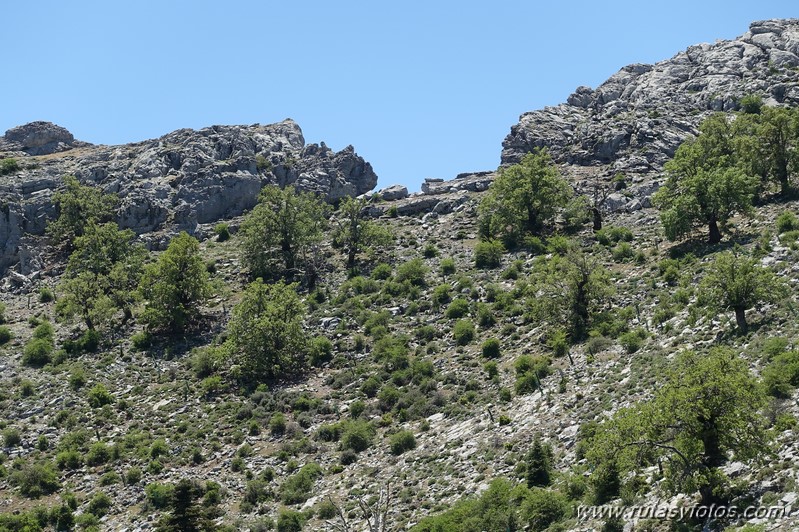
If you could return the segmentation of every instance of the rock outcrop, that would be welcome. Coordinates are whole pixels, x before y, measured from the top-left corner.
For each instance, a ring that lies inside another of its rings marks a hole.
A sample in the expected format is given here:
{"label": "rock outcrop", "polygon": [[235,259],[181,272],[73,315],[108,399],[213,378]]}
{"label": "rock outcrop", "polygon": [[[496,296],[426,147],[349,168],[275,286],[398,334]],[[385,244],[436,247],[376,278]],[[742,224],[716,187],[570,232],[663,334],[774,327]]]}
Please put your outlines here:
{"label": "rock outcrop", "polygon": [[356,196],[373,190],[378,180],[370,164],[356,154],[351,145],[336,153],[323,143],[306,145],[300,127],[292,120],[271,125],[215,126],[199,130],[181,129],[154,140],[119,146],[94,146],[76,141],[68,131],[52,124],[39,122],[15,128],[6,133],[0,151],[17,158],[21,169],[0,178],[0,271],[16,262],[24,252],[20,247],[24,233],[43,234],[48,218],[53,216],[52,193],[60,186],[63,175],[75,175],[81,182],[94,185],[119,196],[118,221],[123,228],[131,228],[157,248],[164,235],[181,230],[196,234],[199,226],[239,215],[255,205],[261,188],[266,184],[292,185],[302,190],[316,192],[331,201],[347,196]]}
{"label": "rock outcrop", "polygon": [[597,88],[579,87],[564,104],[523,114],[503,143],[502,165],[514,164],[535,148],[546,147],[557,162],[583,166],[608,165],[613,172],[640,174],[657,173],[685,139],[696,133],[698,124],[711,112],[736,110],[742,97],[749,94],[761,96],[767,105],[799,104],[799,19],[756,21],[744,35],[736,39],[692,46],[670,59],[652,65],[636,64],[624,67]]}

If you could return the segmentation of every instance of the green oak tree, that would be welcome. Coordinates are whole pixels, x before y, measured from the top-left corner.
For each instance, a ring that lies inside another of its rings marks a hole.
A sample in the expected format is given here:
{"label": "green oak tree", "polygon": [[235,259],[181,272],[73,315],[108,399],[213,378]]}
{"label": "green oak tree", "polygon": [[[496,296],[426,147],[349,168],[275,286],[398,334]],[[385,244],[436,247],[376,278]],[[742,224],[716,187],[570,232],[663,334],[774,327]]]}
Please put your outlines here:
{"label": "green oak tree", "polygon": [[65,188],[54,193],[52,200],[58,211],[58,217],[48,223],[46,234],[58,245],[65,245],[67,249],[71,249],[72,243],[75,238],[83,235],[86,227],[93,223],[102,223],[112,220],[118,201],[116,194],[106,194],[99,188],[81,184],[75,176],[68,175],[63,178]]}
{"label": "green oak tree", "polygon": [[151,328],[176,333],[182,332],[199,316],[199,306],[211,294],[211,288],[206,267],[199,253],[199,244],[196,239],[185,232],[181,233],[173,238],[165,251],[160,255],[155,263],[147,266],[140,283],[140,290],[146,300],[143,319]]}
{"label": "green oak tree", "polygon": [[312,193],[296,192],[293,187],[282,188],[270,185],[263,188],[259,197],[259,202],[245,220],[241,228],[242,236],[243,262],[249,269],[253,278],[274,279],[283,277],[291,279],[301,272],[308,266],[313,266],[313,255],[316,245],[321,241],[329,209],[327,205]]}
{"label": "green oak tree", "polygon": [[525,234],[540,234],[548,222],[552,221],[558,211],[566,205],[573,195],[572,189],[560,175],[549,154],[543,149],[525,155],[520,163],[501,169],[479,205],[481,237],[485,239],[492,238],[501,238],[510,246],[521,242]]}
{"label": "green oak tree", "polygon": [[663,464],[667,490],[672,493],[699,493],[703,504],[718,503],[725,483],[721,467],[729,460],[747,461],[764,456],[771,452],[766,420],[761,411],[766,402],[761,386],[750,373],[746,362],[728,348],[714,348],[705,354],[691,351],[680,353],[667,372],[665,383],[655,389],[653,399],[619,410],[613,417],[600,424],[589,444],[588,458],[597,470],[611,461],[621,472],[637,471],[655,464]]}
{"label": "green oak tree", "polygon": [[234,308],[228,328],[228,346],[234,359],[241,366],[243,378],[252,382],[260,382],[289,375],[299,371],[305,359],[306,349],[306,340],[302,325],[304,306],[296,291],[296,284],[286,284],[281,281],[271,285],[258,279],[247,287],[239,304]]}
{"label": "green oak tree", "polygon": [[747,330],[745,311],[762,302],[776,302],[783,298],[787,291],[785,286],[771,270],[760,266],[757,259],[745,256],[737,249],[731,252],[718,253],[701,283],[702,293],[701,297],[712,307],[721,311],[730,310],[734,312],[738,329],[743,333]]}

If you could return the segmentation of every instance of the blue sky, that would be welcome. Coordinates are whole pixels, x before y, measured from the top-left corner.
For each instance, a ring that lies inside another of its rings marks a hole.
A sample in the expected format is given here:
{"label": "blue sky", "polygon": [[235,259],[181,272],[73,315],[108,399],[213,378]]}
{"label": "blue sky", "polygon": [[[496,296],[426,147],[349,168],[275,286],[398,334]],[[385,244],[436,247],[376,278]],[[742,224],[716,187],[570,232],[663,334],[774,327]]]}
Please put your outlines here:
{"label": "blue sky", "polygon": [[560,103],[579,85],[596,86],[626,64],[667,59],[691,44],[732,38],[744,33],[753,19],[799,17],[795,1],[671,1],[565,2],[503,1],[491,2],[407,0],[403,2],[331,1],[77,1],[4,2],[0,47],[4,50],[0,83],[0,131],[34,120],[48,120],[68,128],[77,138],[95,143],[117,144],[157,137],[181,127],[199,128],[215,124],[272,123],[291,116],[301,125],[307,142],[323,141],[336,150],[352,143],[380,175],[379,187],[399,182],[416,191],[425,177],[451,178],[464,171],[494,169],[499,163],[502,140],[522,112]]}

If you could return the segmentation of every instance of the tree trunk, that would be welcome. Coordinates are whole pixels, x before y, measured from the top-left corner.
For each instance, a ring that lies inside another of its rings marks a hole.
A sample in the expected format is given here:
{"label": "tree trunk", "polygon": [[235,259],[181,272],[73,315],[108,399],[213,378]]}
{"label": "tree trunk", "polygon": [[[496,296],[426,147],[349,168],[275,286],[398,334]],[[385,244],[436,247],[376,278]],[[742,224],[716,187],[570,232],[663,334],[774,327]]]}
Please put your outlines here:
{"label": "tree trunk", "polygon": [[741,332],[746,332],[748,326],[746,321],[745,314],[745,308],[741,307],[737,307],[734,309],[735,313],[736,321],[738,328]]}
{"label": "tree trunk", "polygon": [[597,207],[592,207],[593,223],[593,229],[595,232],[602,229],[602,218],[601,213]]}
{"label": "tree trunk", "polygon": [[721,241],[721,237],[720,230],[719,230],[717,222],[714,218],[709,223],[709,238],[708,242],[711,244],[715,244]]}

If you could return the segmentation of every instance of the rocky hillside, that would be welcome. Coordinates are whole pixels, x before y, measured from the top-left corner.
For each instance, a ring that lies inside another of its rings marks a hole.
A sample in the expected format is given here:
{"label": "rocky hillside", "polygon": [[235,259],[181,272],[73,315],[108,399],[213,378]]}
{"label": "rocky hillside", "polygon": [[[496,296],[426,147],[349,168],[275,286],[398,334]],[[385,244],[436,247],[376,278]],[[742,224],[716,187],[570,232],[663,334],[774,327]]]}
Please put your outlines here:
{"label": "rocky hillside", "polygon": [[287,119],[279,124],[242,126],[215,126],[198,130],[182,129],[153,140],[118,146],[97,146],[77,141],[66,129],[47,122],[36,122],[8,130],[0,143],[0,158],[16,160],[16,168],[7,170],[0,178],[0,191],[4,206],[0,215],[0,270],[21,260],[19,271],[24,274],[41,268],[33,245],[24,241],[24,234],[42,235],[47,219],[54,215],[51,197],[65,174],[75,175],[81,182],[100,186],[104,191],[118,194],[121,201],[118,217],[119,225],[145,235],[154,248],[177,231],[185,230],[192,234],[202,233],[202,225],[239,215],[255,205],[259,191],[264,184],[294,185],[299,189],[318,192],[330,200],[362,194],[375,188],[377,177],[370,164],[356,154],[352,145],[337,153],[323,144],[306,144],[300,126]]}
{"label": "rocky hillside", "polygon": [[652,181],[656,180],[663,165],[685,139],[696,133],[699,123],[711,112],[737,110],[742,97],[749,94],[759,95],[769,105],[793,105],[799,101],[799,19],[753,22],[747,33],[736,39],[692,46],[669,59],[655,64],[627,65],[595,89],[580,87],[562,104],[523,114],[503,142],[502,165],[517,163],[524,154],[541,147],[548,148],[555,160],[568,166],[576,173],[583,167],[600,167],[605,177],[624,172],[644,189],[640,192],[630,191],[641,199],[651,193]]}

